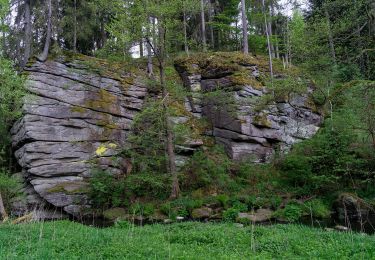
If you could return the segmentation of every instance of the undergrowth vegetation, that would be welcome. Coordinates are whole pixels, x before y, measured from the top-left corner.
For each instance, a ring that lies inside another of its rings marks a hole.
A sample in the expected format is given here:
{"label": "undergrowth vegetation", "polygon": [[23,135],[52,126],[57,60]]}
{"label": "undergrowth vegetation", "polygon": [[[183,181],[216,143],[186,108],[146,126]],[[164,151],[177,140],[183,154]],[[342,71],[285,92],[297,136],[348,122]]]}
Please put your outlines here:
{"label": "undergrowth vegetation", "polygon": [[23,225],[0,225],[0,246],[1,258],[8,259],[137,259],[288,259],[373,259],[375,255],[374,245],[375,241],[373,236],[349,233],[327,232],[317,229],[293,225],[258,226],[241,228],[231,224],[204,224],[195,222],[169,225],[151,225],[143,227],[139,227],[126,223],[111,228],[99,229],[65,221],[60,222],[51,222]]}

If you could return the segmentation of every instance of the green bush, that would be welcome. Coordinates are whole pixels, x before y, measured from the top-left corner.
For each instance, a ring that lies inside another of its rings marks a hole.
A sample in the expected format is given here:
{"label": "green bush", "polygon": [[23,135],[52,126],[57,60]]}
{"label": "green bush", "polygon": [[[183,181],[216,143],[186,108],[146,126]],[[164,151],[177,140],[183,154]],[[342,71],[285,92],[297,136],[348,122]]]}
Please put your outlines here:
{"label": "green bush", "polygon": [[0,168],[7,168],[9,164],[7,163],[11,154],[9,151],[10,141],[10,129],[13,124],[22,114],[23,97],[25,96],[26,92],[24,88],[24,83],[25,79],[21,76],[14,70],[12,62],[0,56],[0,84],[1,88],[0,95],[0,162]]}
{"label": "green bush", "polygon": [[170,184],[171,182],[169,176],[166,174],[160,174],[154,173],[156,174],[145,172],[147,173],[135,173],[130,175],[124,180],[126,188],[130,193],[138,197],[147,197],[154,198],[165,199],[169,196],[170,192]]}
{"label": "green bush", "polygon": [[303,205],[298,204],[294,202],[289,202],[285,207],[285,208],[277,210],[274,214],[275,217],[278,217],[284,219],[289,222],[295,222],[299,220],[303,215],[304,211],[303,210]]}
{"label": "green bush", "polygon": [[315,199],[308,201],[302,205],[304,206],[303,208],[304,212],[315,218],[326,218],[330,217],[331,213],[330,209],[329,208],[322,200],[318,199]]}
{"label": "green bush", "polygon": [[133,204],[132,204],[129,209],[129,213],[134,215],[138,215],[145,216],[145,217],[152,216],[155,212],[155,208],[153,204],[149,203],[143,204],[138,202]]}
{"label": "green bush", "polygon": [[236,221],[237,218],[239,213],[242,212],[247,212],[248,210],[248,209],[247,205],[239,201],[235,201],[232,203],[232,207],[228,209],[223,212],[223,220],[228,222],[232,222]]}
{"label": "green bush", "polygon": [[97,169],[93,171],[92,179],[90,177],[90,190],[89,195],[92,200],[94,206],[100,208],[106,208],[122,206],[127,206],[127,200],[126,187],[123,178],[118,179],[111,175],[109,172]]}
{"label": "green bush", "polygon": [[220,190],[224,190],[228,189],[228,184],[232,182],[232,181],[229,175],[230,172],[231,162],[227,155],[225,153],[223,148],[219,146],[215,146],[209,150],[200,150],[194,153],[192,157],[184,168],[184,174],[182,182],[183,186],[187,189],[191,189],[195,190],[201,188],[215,187]]}
{"label": "green bush", "polygon": [[12,198],[14,198],[21,195],[20,193],[22,185],[22,181],[18,178],[9,174],[9,172],[0,169],[0,192],[2,196],[5,208],[9,210]]}

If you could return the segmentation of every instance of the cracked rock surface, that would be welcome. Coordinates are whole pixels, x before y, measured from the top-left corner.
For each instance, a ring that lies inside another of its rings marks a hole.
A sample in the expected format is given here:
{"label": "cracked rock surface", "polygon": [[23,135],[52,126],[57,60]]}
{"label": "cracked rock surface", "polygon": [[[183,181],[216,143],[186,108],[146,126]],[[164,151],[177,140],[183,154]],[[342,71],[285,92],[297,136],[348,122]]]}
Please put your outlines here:
{"label": "cracked rock surface", "polygon": [[[88,187],[88,180],[96,168],[108,170],[113,174],[119,174],[123,173],[124,162],[116,160],[111,157],[117,153],[118,148],[126,145],[126,141],[134,116],[141,110],[147,91],[136,75],[117,75],[95,71],[89,66],[80,60],[66,61],[62,59],[58,61],[37,62],[26,68],[27,77],[26,88],[31,94],[25,100],[22,119],[17,122],[12,129],[12,142],[17,160],[24,171],[23,175],[27,186],[27,195],[26,199],[38,197],[38,205],[45,205],[50,208],[58,209],[63,214],[67,213],[76,216],[81,216],[90,211],[90,203],[87,195]],[[27,201],[21,205],[18,201],[18,212],[30,210],[30,205],[36,206],[34,201]],[[130,83],[124,84],[125,79]]]}
{"label": "cracked rock surface", "polygon": [[[205,57],[193,57],[177,60],[175,65],[187,89],[192,93],[190,97],[186,99],[185,107],[197,117],[206,116],[212,125],[212,134],[217,143],[223,144],[229,156],[234,160],[251,159],[255,162],[268,162],[276,151],[288,151],[292,145],[302,140],[310,138],[317,133],[324,117],[319,113],[317,107],[311,100],[311,96],[314,90],[312,86],[306,87],[306,93],[301,94],[291,93],[285,98],[268,103],[260,109],[258,103],[270,92],[264,84],[262,78],[269,73],[267,64],[263,59],[250,56],[246,57],[235,53],[220,53]],[[209,94],[216,90],[224,91],[221,97]],[[229,100],[233,100],[230,105],[225,104]],[[283,74],[274,76],[282,78]]]}

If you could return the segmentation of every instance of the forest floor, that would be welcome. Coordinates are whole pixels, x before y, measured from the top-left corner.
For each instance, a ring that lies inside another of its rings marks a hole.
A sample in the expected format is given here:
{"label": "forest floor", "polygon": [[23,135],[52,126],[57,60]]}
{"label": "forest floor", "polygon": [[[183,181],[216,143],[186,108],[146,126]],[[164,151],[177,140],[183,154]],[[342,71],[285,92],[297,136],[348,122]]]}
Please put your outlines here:
{"label": "forest floor", "polygon": [[148,225],[143,227],[131,225],[127,223],[109,228],[95,228],[68,221],[59,221],[41,223],[14,225],[0,224],[0,259],[161,259],[375,259],[375,236],[356,233],[342,233],[296,225],[252,226],[242,227],[235,224],[214,224],[191,222],[167,225]]}

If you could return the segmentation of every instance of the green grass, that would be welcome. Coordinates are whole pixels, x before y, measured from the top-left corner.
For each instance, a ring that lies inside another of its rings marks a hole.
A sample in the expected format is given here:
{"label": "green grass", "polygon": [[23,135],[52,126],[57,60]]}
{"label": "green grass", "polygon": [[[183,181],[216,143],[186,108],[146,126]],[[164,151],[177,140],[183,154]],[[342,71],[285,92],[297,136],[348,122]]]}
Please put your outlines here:
{"label": "green grass", "polygon": [[187,223],[168,225],[151,225],[143,227],[129,225],[124,228],[115,227],[100,229],[66,221],[16,225],[0,225],[0,259],[375,259],[375,237],[361,234],[331,232],[295,225],[260,226],[240,228],[232,224],[221,224]]}

